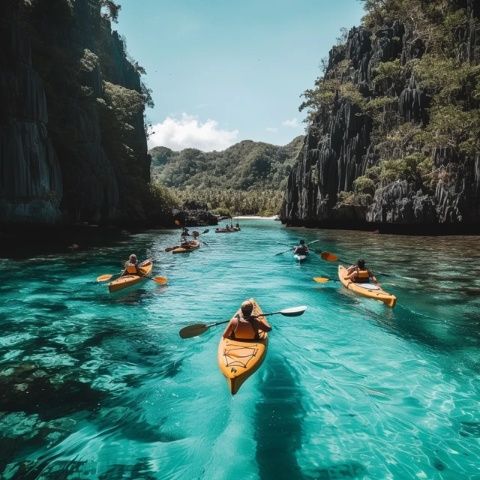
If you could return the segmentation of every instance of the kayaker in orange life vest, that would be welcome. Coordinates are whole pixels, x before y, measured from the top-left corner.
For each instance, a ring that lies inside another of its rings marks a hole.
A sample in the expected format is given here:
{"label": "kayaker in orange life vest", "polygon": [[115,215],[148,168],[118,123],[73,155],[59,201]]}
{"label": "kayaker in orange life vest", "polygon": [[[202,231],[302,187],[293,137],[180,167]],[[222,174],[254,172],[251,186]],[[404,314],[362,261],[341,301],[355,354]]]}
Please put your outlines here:
{"label": "kayaker in orange life vest", "polygon": [[374,283],[378,283],[377,279],[370,270],[365,267],[365,260],[359,259],[356,265],[350,266],[347,270],[347,276],[344,278],[356,283],[367,283],[371,280]]}
{"label": "kayaker in orange life vest", "polygon": [[226,328],[223,334],[223,338],[229,338],[233,340],[251,340],[259,338],[259,331],[267,332],[271,331],[271,327],[266,320],[265,317],[260,317],[256,318],[251,316],[253,309],[253,304],[249,300],[242,303],[241,307],[232,318]]}
{"label": "kayaker in orange life vest", "polygon": [[134,253],[129,256],[129,260],[125,263],[125,267],[124,271],[121,275],[141,275],[141,273],[138,267],[138,262],[137,257]]}

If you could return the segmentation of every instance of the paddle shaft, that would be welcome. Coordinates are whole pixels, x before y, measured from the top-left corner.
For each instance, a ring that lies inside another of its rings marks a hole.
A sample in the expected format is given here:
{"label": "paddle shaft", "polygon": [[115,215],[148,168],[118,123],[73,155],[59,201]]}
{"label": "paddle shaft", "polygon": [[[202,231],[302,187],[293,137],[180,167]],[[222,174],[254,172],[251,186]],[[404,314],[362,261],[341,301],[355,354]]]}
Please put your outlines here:
{"label": "paddle shaft", "polygon": [[[277,314],[281,314],[283,312],[271,312],[273,313],[268,313],[260,315],[254,315],[250,316],[250,318],[254,318],[263,317],[269,316]],[[223,324],[229,323],[231,321],[229,320],[225,320],[227,321],[217,322],[212,324],[206,325],[207,328],[211,328],[211,327]]]}
{"label": "paddle shaft", "polygon": [[[182,338],[189,338],[194,337],[200,335],[205,332],[212,327],[223,324],[228,324],[231,320],[225,320],[227,321],[216,322],[212,324],[197,324],[188,326],[181,329],[179,333]],[[263,317],[271,315],[280,314],[286,316],[297,316],[302,315],[305,311],[307,307],[303,306],[302,307],[298,307],[287,309],[281,311],[258,315],[251,316],[254,318]]]}
{"label": "paddle shaft", "polygon": [[[281,252],[280,252],[274,255],[277,256],[291,251],[294,247],[289,248],[291,249]],[[321,240],[315,240],[313,241],[308,243],[307,246],[311,245],[320,241]]]}
{"label": "paddle shaft", "polygon": [[[346,261],[346,260],[340,258],[336,255],[329,252],[322,252],[319,254],[326,253],[336,258],[330,259],[322,257],[324,260],[329,261],[337,261],[344,264],[353,265],[354,263]],[[406,278],[408,278],[400,275],[398,275],[387,273],[381,272],[377,272],[377,275],[385,276],[389,277]]]}

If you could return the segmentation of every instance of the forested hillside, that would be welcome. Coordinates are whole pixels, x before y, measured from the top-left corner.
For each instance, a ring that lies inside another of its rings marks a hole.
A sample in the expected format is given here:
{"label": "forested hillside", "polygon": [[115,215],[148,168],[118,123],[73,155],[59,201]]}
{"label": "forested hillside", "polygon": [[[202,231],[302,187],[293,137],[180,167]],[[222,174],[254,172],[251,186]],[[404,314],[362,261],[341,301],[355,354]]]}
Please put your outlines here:
{"label": "forested hillside", "polygon": [[413,229],[418,225],[446,232],[459,227],[466,231],[478,229],[480,213],[480,2],[473,0],[365,0],[366,14],[360,27],[353,28],[341,43],[332,48],[323,73],[316,81],[313,88],[305,92],[305,100],[301,107],[308,110],[309,126],[303,149],[289,177],[285,202],[282,209],[282,219],[289,224],[356,226],[400,224]]}
{"label": "forested hillside", "polygon": [[286,146],[275,146],[270,144],[246,140],[236,144],[224,151],[204,152],[194,149],[186,149],[178,153],[164,147],[156,147],[149,152],[152,157],[152,179],[172,189],[180,201],[193,200],[208,204],[209,208],[225,213],[240,214],[273,214],[278,212],[289,173],[303,142],[303,137],[299,136]]}

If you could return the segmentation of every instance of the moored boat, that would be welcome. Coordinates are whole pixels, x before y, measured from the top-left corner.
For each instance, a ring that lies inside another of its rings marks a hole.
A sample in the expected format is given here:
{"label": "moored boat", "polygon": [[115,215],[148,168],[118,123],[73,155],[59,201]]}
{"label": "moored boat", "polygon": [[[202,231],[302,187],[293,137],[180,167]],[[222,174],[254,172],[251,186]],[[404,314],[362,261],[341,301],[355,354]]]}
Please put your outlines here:
{"label": "moored boat", "polygon": [[142,274],[143,275],[123,275],[108,284],[109,292],[112,293],[137,284],[142,281],[151,274],[153,267],[153,262],[150,260],[146,260],[139,265],[139,268]]}
{"label": "moored boat", "polygon": [[395,306],[397,300],[396,296],[383,290],[379,284],[367,283],[357,283],[346,279],[347,270],[344,266],[340,265],[338,267],[338,273],[339,279],[343,286],[357,294],[362,296],[380,301],[392,308]]}
{"label": "moored boat", "polygon": [[[219,368],[227,380],[228,386],[232,395],[236,394],[241,386],[262,364],[266,356],[268,345],[268,334],[265,332],[259,332],[259,338],[252,340],[234,340],[222,337],[219,343],[217,357]],[[257,316],[264,315],[254,298],[249,300],[253,303],[253,308],[252,315]]]}

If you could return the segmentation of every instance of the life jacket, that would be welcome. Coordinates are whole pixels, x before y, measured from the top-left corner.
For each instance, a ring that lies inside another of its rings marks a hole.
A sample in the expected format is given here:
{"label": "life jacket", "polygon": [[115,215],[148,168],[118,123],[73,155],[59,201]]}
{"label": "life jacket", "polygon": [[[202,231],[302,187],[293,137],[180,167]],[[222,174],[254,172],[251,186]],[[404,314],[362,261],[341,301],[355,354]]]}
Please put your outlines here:
{"label": "life jacket", "polygon": [[131,263],[128,263],[126,267],[126,273],[132,275],[138,275],[138,270],[136,265]]}
{"label": "life jacket", "polygon": [[370,274],[368,270],[364,269],[364,270],[357,268],[356,273],[357,273],[355,279],[356,282],[368,282],[370,278]]}
{"label": "life jacket", "polygon": [[[244,318],[245,321],[249,323],[252,328],[254,332],[254,337],[241,337],[237,338],[236,334],[237,330],[240,325],[240,316],[238,313],[235,317],[237,321],[237,323],[233,331],[229,337],[233,340],[257,340],[260,338],[258,330],[254,323],[254,319],[246,318]],[[241,328],[243,329],[246,324],[245,322],[242,322],[243,324]]]}
{"label": "life jacket", "polygon": [[308,253],[308,247],[307,247],[303,245],[301,246],[299,246],[295,247],[295,249],[294,253],[298,255],[307,255]]}

